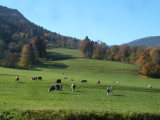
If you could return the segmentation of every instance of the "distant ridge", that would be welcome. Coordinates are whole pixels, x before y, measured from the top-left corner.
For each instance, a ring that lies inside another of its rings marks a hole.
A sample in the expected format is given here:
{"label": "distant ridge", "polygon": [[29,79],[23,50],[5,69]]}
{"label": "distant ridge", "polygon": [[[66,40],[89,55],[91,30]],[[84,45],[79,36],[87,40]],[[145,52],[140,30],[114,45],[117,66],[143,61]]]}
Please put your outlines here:
{"label": "distant ridge", "polygon": [[128,43],[126,43],[127,45],[132,46],[140,46],[153,47],[155,46],[159,47],[160,45],[160,36],[152,36],[143,38],[135,40],[134,40]]}

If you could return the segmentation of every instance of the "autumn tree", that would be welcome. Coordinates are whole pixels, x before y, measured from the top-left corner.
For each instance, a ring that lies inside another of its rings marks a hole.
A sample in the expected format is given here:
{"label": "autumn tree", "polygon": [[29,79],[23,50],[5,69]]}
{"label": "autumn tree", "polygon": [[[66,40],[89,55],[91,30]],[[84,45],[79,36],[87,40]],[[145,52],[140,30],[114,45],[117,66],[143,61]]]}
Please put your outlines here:
{"label": "autumn tree", "polygon": [[99,44],[98,44],[95,46],[92,58],[97,59],[105,59],[106,55],[107,45],[105,43],[101,43]]}
{"label": "autumn tree", "polygon": [[151,49],[149,53],[152,59],[152,63],[153,62],[157,64],[160,64],[160,48],[157,48],[155,47]]}
{"label": "autumn tree", "polygon": [[114,61],[118,61],[120,55],[119,52],[120,47],[118,45],[115,45],[111,46],[111,48],[107,49],[106,56],[106,60]]}
{"label": "autumn tree", "polygon": [[130,63],[133,64],[136,62],[136,53],[134,52],[132,52],[130,58]]}
{"label": "autumn tree", "polygon": [[46,44],[45,40],[39,37],[34,38],[31,42],[32,45],[36,56],[36,57],[41,58],[46,57]]}
{"label": "autumn tree", "polygon": [[28,44],[23,46],[20,60],[19,65],[22,66],[33,66],[31,65],[35,64],[36,60],[35,59],[34,50],[32,46],[32,44]]}
{"label": "autumn tree", "polygon": [[145,75],[149,77],[154,77],[155,78],[160,77],[160,65],[157,64],[151,61],[146,63],[141,67],[141,68],[139,72],[143,75]]}
{"label": "autumn tree", "polygon": [[11,51],[8,50],[4,51],[3,55],[4,53],[3,58],[1,62],[1,66],[6,67],[16,67],[17,66],[18,58],[18,54],[16,53],[12,53]]}
{"label": "autumn tree", "polygon": [[145,75],[149,77],[160,77],[160,57],[159,59],[160,54],[160,50],[157,48],[154,48],[150,49],[152,50],[148,49],[140,54],[139,59],[137,61],[137,65],[139,65],[139,73],[143,75]]}
{"label": "autumn tree", "polygon": [[134,46],[130,48],[130,53],[131,53],[130,57],[130,61],[128,61],[132,64],[135,64],[139,56],[138,51],[139,47],[138,46]]}
{"label": "autumn tree", "polygon": [[123,57],[122,62],[129,62],[129,57],[131,53],[130,48],[130,46],[126,45],[124,45],[120,47],[120,52]]}
{"label": "autumn tree", "polygon": [[142,65],[150,61],[150,57],[149,52],[150,51],[146,50],[144,51],[140,54],[138,59],[136,63],[137,65],[142,66],[144,66]]}
{"label": "autumn tree", "polygon": [[121,48],[117,45],[113,45],[111,48],[111,53],[118,53],[120,49]]}
{"label": "autumn tree", "polygon": [[117,53],[115,53],[114,58],[115,61],[123,61],[124,57],[125,56],[121,56],[123,55],[119,52]]}
{"label": "autumn tree", "polygon": [[93,48],[94,42],[92,41],[86,36],[86,38],[82,41],[81,42],[79,48],[81,55],[85,57],[91,58],[93,54]]}

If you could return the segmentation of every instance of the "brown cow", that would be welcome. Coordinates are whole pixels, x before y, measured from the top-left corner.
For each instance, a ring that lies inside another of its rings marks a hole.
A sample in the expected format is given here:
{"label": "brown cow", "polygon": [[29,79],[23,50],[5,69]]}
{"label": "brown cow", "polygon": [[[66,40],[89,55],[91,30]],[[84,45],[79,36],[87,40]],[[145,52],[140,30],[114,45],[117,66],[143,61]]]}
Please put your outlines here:
{"label": "brown cow", "polygon": [[37,80],[37,77],[31,77],[31,80]]}
{"label": "brown cow", "polygon": [[61,79],[57,79],[56,82],[57,83],[61,83]]}
{"label": "brown cow", "polygon": [[48,90],[48,92],[54,91],[53,92],[53,94],[55,90],[59,90],[59,94],[61,90],[62,92],[62,85],[55,85],[55,84],[51,86]]}
{"label": "brown cow", "polygon": [[71,85],[72,92],[74,92],[76,85],[74,84]]}
{"label": "brown cow", "polygon": [[99,79],[96,83],[96,84],[100,84],[100,80]]}

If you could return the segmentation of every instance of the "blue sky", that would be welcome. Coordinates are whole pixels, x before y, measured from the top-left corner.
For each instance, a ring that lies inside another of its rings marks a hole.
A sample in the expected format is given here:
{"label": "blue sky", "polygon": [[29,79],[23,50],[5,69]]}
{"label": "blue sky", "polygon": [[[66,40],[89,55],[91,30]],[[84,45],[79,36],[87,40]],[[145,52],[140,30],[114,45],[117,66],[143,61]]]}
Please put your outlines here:
{"label": "blue sky", "polygon": [[0,0],[0,4],[7,7],[17,9],[28,19],[36,24],[41,26],[53,32],[59,33],[63,35],[74,37],[81,39],[83,39],[87,36],[94,41],[99,40],[104,42],[109,45],[117,44],[118,45],[129,42],[133,40],[145,37],[152,36],[160,36],[160,0]]}

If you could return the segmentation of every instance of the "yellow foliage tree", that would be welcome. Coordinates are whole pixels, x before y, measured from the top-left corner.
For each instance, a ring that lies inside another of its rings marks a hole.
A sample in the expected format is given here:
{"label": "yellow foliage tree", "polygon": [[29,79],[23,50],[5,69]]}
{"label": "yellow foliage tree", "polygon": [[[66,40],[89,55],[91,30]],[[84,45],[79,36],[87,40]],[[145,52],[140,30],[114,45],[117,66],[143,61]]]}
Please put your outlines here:
{"label": "yellow foliage tree", "polygon": [[149,53],[150,56],[152,56],[157,52],[157,48],[155,47],[151,49]]}
{"label": "yellow foliage tree", "polygon": [[141,53],[138,60],[137,59],[137,64],[139,67],[139,73],[143,75],[145,75],[149,77],[153,77],[156,78],[160,77],[160,65],[158,61],[159,61],[159,53],[157,48],[153,48],[149,51],[145,51]]}
{"label": "yellow foliage tree", "polygon": [[151,62],[149,62],[145,64],[140,71],[141,74],[151,77],[160,77],[160,70],[159,72],[160,68],[159,70],[159,65],[155,63]]}
{"label": "yellow foliage tree", "polygon": [[24,45],[22,49],[21,58],[20,59],[19,66],[32,66],[35,62],[35,58],[33,50],[32,44],[26,44],[28,45]]}
{"label": "yellow foliage tree", "polygon": [[139,66],[144,64],[150,57],[150,56],[147,51],[142,52],[139,56],[139,58],[136,63],[138,66],[139,64]]}

